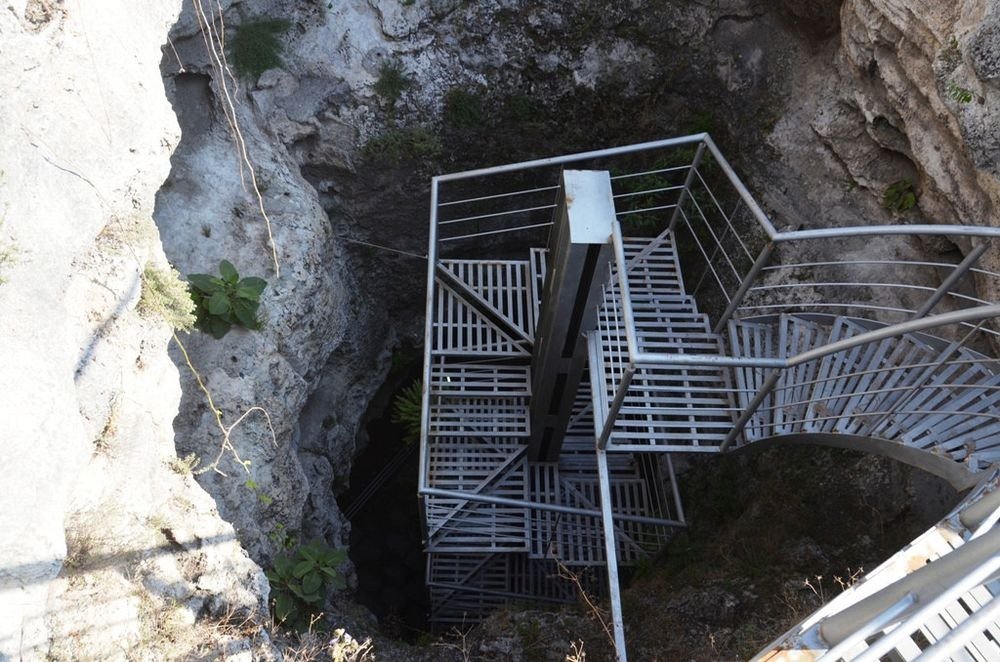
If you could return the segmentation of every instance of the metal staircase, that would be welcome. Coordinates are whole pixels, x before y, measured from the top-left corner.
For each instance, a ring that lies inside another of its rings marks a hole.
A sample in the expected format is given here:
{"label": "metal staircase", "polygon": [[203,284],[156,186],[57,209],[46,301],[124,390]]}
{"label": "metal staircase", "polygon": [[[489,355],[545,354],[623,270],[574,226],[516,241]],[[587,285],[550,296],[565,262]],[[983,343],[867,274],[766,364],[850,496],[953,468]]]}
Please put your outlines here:
{"label": "metal staircase", "polygon": [[[913,651],[965,651],[955,659],[1000,659],[996,613],[1000,549],[996,467],[1000,461],[1000,371],[991,355],[1000,307],[974,293],[1000,284],[1000,275],[977,265],[998,229],[960,226],[864,226],[778,232],[707,135],[699,135],[437,177],[433,180],[419,483],[434,623],[466,624],[499,607],[526,602],[567,602],[575,600],[574,575],[589,591],[604,592],[611,603],[618,657],[624,660],[626,643],[619,598],[619,571],[658,553],[685,519],[674,473],[674,454],[727,452],[782,443],[819,443],[885,454],[941,475],[958,488],[978,486],[947,522],[947,545],[933,548],[948,572],[921,570],[922,563],[889,560],[848,597],[841,596],[766,651],[766,659],[795,659],[799,653],[834,660],[894,651],[898,659],[913,659]],[[921,238],[943,236],[965,247],[966,257],[954,264],[918,257]],[[863,258],[869,243],[894,259]],[[903,586],[907,590],[888,603],[884,593]],[[965,611],[937,600],[945,593]],[[941,593],[942,576],[958,587]],[[920,621],[920,637],[903,628]],[[958,532],[956,520],[974,522]]]}

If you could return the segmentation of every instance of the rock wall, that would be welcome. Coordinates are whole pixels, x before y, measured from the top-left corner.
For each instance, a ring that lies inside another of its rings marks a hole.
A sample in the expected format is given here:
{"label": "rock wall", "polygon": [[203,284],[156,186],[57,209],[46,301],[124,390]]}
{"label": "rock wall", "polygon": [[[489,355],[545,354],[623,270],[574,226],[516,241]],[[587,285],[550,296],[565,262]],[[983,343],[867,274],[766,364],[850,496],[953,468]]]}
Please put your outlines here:
{"label": "rock wall", "polygon": [[821,110],[811,124],[823,142],[833,151],[856,182],[878,196],[895,180],[910,178],[920,193],[919,212],[929,222],[997,225],[996,209],[1000,203],[1000,114],[1000,76],[997,33],[1000,22],[1000,3],[975,0],[954,3],[912,2],[906,0],[848,0],[842,5],[840,47],[832,63],[837,75],[825,92],[816,88],[811,96],[824,98]]}
{"label": "rock wall", "polygon": [[179,11],[179,2],[158,2],[135,12],[134,3],[115,0],[103,3],[15,0],[0,15],[0,87],[0,225],[0,440],[3,488],[0,492],[0,659],[119,659],[142,652],[154,659],[211,649],[213,638],[239,648],[254,645],[243,635],[213,635],[214,623],[234,614],[266,614],[267,584],[209,498],[175,459],[172,423],[181,397],[177,370],[166,354],[171,331],[161,318],[137,313],[146,266],[164,270],[167,265],[151,218],[154,194],[168,173],[170,153],[178,142],[178,128],[159,79],[160,43]]}
{"label": "rock wall", "polygon": [[[366,406],[388,370],[393,347],[419,340],[426,236],[426,183],[430,173],[653,138],[711,127],[780,225],[891,222],[879,199],[890,182],[909,177],[921,192],[920,206],[905,219],[995,225],[999,194],[1000,2],[967,0],[948,6],[926,0],[829,0],[813,3],[725,0],[715,3],[589,0],[568,11],[528,1],[402,3],[397,0],[309,2],[222,0],[213,19],[230,39],[237,25],[265,17],[286,20],[283,64],[251,82],[225,78],[209,57],[192,0],[133,8],[120,1],[14,0],[0,18],[3,39],[0,144],[0,417],[5,423],[0,463],[6,470],[0,517],[0,655],[115,657],[118,643],[150,650],[189,626],[263,609],[266,583],[239,545],[266,564],[285,533],[346,543],[346,525],[334,499],[347,482]],[[163,269],[167,259],[183,273],[213,272],[224,258],[244,274],[267,278],[262,332],[234,331],[219,341],[194,333],[182,339],[228,427],[253,406],[264,407],[232,431],[229,453],[212,410],[163,322],[136,313],[147,263]],[[395,161],[362,149],[370,138],[413,126],[428,129],[437,141],[434,152]],[[272,225],[281,275],[271,265],[269,238],[225,115],[229,91]],[[443,111],[445,94],[458,87],[481,95],[483,120],[475,127],[455,125]],[[393,105],[372,90],[386,59],[400,60],[412,82]],[[230,628],[226,646],[267,646],[264,634]],[[198,456],[204,466],[223,451],[218,469],[194,476],[173,454]],[[218,639],[207,624],[189,644]]]}

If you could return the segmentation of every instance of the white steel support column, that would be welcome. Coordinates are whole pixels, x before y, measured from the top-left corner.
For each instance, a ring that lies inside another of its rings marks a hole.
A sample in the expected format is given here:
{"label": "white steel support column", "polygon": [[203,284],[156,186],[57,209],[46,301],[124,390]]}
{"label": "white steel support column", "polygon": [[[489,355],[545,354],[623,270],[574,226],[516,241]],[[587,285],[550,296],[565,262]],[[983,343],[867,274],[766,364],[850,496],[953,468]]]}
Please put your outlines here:
{"label": "white steel support column", "polygon": [[563,172],[560,193],[549,243],[549,261],[532,356],[531,439],[529,447],[529,459],[550,462],[558,458],[578,388],[587,360],[585,334],[595,328],[598,308],[611,256],[611,238],[615,212],[610,176],[607,171],[568,170]]}

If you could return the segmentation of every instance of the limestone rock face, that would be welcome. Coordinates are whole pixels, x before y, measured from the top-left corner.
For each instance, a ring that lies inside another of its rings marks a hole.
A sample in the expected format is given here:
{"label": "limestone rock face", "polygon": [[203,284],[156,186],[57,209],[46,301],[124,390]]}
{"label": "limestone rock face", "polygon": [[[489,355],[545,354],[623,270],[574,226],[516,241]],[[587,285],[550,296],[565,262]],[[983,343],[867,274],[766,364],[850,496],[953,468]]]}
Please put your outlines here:
{"label": "limestone rock face", "polygon": [[195,631],[205,620],[233,613],[266,613],[267,584],[203,490],[175,462],[172,424],[180,397],[177,370],[166,353],[171,331],[160,317],[137,314],[146,268],[167,269],[152,216],[153,196],[166,176],[179,131],[159,78],[160,43],[179,10],[179,1],[157,2],[136,11],[133,3],[117,0],[100,3],[16,0],[0,14],[0,88],[0,271],[0,465],[5,470],[0,498],[0,659],[123,659],[126,654],[186,654],[187,649],[160,650],[170,610],[177,631]]}
{"label": "limestone rock face", "polygon": [[[922,195],[920,206],[928,219],[938,222],[955,222],[978,225],[998,223],[995,211],[1000,203],[1000,86],[997,81],[996,50],[1000,3],[971,0],[953,3],[913,2],[906,0],[846,0],[841,13],[844,82],[843,99],[854,107],[856,116],[863,119],[867,135],[892,159],[910,161]],[[859,161],[851,155],[844,154],[849,166]],[[897,172],[909,177],[908,168],[900,167]]]}

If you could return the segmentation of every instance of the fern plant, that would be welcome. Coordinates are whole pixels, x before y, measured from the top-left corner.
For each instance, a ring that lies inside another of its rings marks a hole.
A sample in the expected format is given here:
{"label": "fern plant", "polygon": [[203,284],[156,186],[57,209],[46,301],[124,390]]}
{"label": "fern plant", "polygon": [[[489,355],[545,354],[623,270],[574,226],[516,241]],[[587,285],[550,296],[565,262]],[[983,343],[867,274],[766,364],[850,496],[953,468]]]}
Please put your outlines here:
{"label": "fern plant", "polygon": [[225,336],[231,329],[234,324],[250,330],[259,330],[262,324],[258,316],[261,295],[267,284],[265,280],[257,277],[246,277],[241,279],[235,267],[228,260],[221,260],[219,267],[220,276],[216,277],[208,274],[189,274],[187,278],[192,287],[192,298],[195,304],[196,328],[217,338]]}
{"label": "fern plant", "polygon": [[402,426],[403,430],[403,441],[407,444],[411,444],[419,440],[422,427],[422,382],[418,380],[412,383],[395,396],[392,409],[391,421]]}

